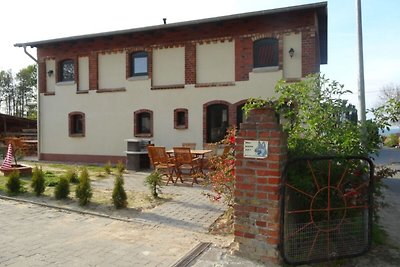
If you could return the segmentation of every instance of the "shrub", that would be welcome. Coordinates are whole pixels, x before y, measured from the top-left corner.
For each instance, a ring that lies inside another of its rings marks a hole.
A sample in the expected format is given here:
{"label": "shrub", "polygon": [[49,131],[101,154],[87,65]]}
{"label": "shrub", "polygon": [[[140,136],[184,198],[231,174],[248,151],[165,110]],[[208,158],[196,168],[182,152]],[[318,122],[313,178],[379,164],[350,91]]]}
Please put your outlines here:
{"label": "shrub", "polygon": [[385,138],[384,145],[388,147],[394,147],[398,145],[399,143],[399,139],[396,134],[391,134]]}
{"label": "shrub", "polygon": [[225,203],[229,206],[233,205],[234,196],[235,172],[234,167],[235,163],[234,158],[234,151],[233,147],[235,143],[235,137],[236,127],[230,127],[227,131],[225,138],[218,143],[231,147],[226,154],[220,155],[215,155],[209,159],[209,165],[210,171],[208,174],[208,179],[205,180],[205,185],[212,185],[212,189],[213,193],[206,193],[207,196],[214,201],[218,201],[222,199],[224,203]]}
{"label": "shrub", "polygon": [[40,196],[45,190],[45,182],[44,173],[41,167],[35,166],[35,168],[33,170],[31,182],[31,186],[33,189],[36,195],[36,196]]}
{"label": "shrub", "polygon": [[122,174],[117,174],[115,178],[114,187],[112,195],[113,202],[116,209],[117,208],[118,209],[127,207],[128,202],[127,201],[127,195],[124,189],[124,182]]}
{"label": "shrub", "polygon": [[67,198],[70,192],[70,187],[69,180],[67,177],[61,176],[59,179],[59,181],[54,190],[54,195],[56,199],[63,199]]}
{"label": "shrub", "polygon": [[7,192],[10,195],[15,195],[21,192],[21,184],[19,171],[14,171],[9,174],[6,184]]}
{"label": "shrub", "polygon": [[109,160],[104,166],[104,170],[107,175],[111,174],[111,166],[112,168],[111,163]]}
{"label": "shrub", "polygon": [[76,184],[80,182],[79,181],[78,175],[76,169],[72,168],[71,168],[66,171],[65,178],[68,179],[69,182],[72,183]]}
{"label": "shrub", "polygon": [[76,188],[75,194],[76,196],[79,200],[79,204],[82,206],[87,205],[90,200],[92,196],[92,192],[89,175],[87,169],[83,168],[80,174],[79,181],[79,183]]}
{"label": "shrub", "polygon": [[123,174],[123,173],[125,170],[125,165],[120,161],[119,160],[116,166],[117,170],[117,173],[122,174]]}
{"label": "shrub", "polygon": [[145,185],[146,183],[148,185],[152,195],[154,198],[158,198],[158,191],[160,191],[160,189],[162,182],[162,175],[157,171],[153,171],[150,175],[146,177],[145,181]]}

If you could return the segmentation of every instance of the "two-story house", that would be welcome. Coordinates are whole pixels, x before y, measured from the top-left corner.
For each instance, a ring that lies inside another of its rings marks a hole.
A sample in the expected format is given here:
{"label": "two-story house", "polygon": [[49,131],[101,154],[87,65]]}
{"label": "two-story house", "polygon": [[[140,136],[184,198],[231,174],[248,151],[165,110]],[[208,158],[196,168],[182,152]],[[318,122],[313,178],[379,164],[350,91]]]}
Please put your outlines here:
{"label": "two-story house", "polygon": [[150,139],[153,143],[171,148],[186,142],[196,143],[199,149],[206,143],[218,141],[224,136],[226,127],[234,124],[238,126],[243,119],[241,107],[249,97],[269,97],[273,95],[276,82],[281,79],[298,80],[311,73],[319,72],[320,64],[327,64],[327,2],[176,23],[109,32],[16,44],[17,47],[36,47],[39,70],[39,159],[46,160],[90,162],[101,162],[125,160],[126,139],[137,138]]}

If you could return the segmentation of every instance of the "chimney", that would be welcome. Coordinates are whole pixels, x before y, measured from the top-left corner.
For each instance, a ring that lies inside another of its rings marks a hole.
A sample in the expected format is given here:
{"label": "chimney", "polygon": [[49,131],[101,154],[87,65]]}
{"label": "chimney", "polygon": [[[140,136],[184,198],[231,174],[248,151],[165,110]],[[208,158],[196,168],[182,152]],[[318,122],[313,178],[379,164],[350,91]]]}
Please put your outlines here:
{"label": "chimney", "polygon": [[167,18],[163,18],[164,25],[165,23],[166,25],[166,22]]}

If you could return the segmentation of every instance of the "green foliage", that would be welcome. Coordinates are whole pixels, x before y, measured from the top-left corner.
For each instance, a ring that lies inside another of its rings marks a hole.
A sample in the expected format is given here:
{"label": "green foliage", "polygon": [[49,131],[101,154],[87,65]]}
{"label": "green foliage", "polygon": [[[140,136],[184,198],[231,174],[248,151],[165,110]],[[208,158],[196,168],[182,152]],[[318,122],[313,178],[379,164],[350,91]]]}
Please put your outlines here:
{"label": "green foliage", "polygon": [[87,205],[90,200],[92,196],[92,192],[89,175],[87,169],[83,167],[80,174],[79,179],[79,183],[76,188],[75,194],[78,199],[79,199],[79,203],[82,207],[83,206]]}
{"label": "green foliage", "polygon": [[72,168],[71,168],[67,169],[67,170],[65,174],[66,179],[67,178],[69,182],[75,184],[79,183],[79,180],[78,175],[76,169]]}
{"label": "green foliage", "polygon": [[54,195],[56,199],[63,199],[67,198],[70,192],[70,186],[68,177],[62,176],[59,179],[59,181],[54,190]]}
{"label": "green foliage", "polygon": [[0,71],[0,97],[4,103],[5,113],[10,115],[14,115],[20,117],[25,117],[36,118],[37,101],[36,96],[37,74],[37,65],[31,65],[27,67],[22,69],[14,76],[11,70],[5,71]]}
{"label": "green foliage", "polygon": [[388,147],[394,147],[398,145],[399,145],[399,137],[395,134],[389,134],[391,135],[387,136],[384,142],[384,145]]}
{"label": "green foliage", "polygon": [[104,166],[104,172],[108,175],[112,174],[111,173],[111,166],[112,168],[111,163],[109,160]]}
{"label": "green foliage", "polygon": [[227,153],[225,153],[222,155],[218,155],[212,156],[209,160],[209,167],[210,171],[207,175],[209,179],[205,179],[205,185],[212,185],[212,193],[208,193],[206,194],[211,200],[215,201],[219,201],[222,199],[227,205],[232,207],[234,203],[234,196],[235,174],[235,164],[234,151],[236,128],[234,127],[227,128],[227,132],[223,140],[218,143],[226,145],[226,148],[230,148]]}
{"label": "green foliage", "polygon": [[7,179],[6,186],[8,195],[15,195],[21,192],[22,187],[21,184],[20,176],[19,171],[14,171],[10,173]]}
{"label": "green foliage", "polygon": [[144,183],[148,185],[152,195],[154,198],[158,198],[158,191],[160,191],[160,188],[162,184],[162,175],[158,171],[154,171],[148,176],[147,176]]}
{"label": "green foliage", "polygon": [[117,208],[118,209],[127,207],[128,202],[127,201],[127,195],[124,189],[124,182],[122,174],[118,173],[115,178],[114,187],[112,195],[113,202],[116,209]]}
{"label": "green foliage", "polygon": [[125,170],[125,165],[120,161],[119,160],[116,166],[117,172],[119,174],[123,174],[123,173]]}
{"label": "green foliage", "polygon": [[32,173],[31,186],[33,189],[36,195],[36,196],[40,196],[45,190],[45,177],[42,167],[35,166]]}
{"label": "green foliage", "polygon": [[249,113],[252,109],[256,109],[265,107],[268,105],[272,105],[272,103],[271,102],[261,98],[249,98],[245,104],[242,109],[244,112],[245,117],[247,117]]}

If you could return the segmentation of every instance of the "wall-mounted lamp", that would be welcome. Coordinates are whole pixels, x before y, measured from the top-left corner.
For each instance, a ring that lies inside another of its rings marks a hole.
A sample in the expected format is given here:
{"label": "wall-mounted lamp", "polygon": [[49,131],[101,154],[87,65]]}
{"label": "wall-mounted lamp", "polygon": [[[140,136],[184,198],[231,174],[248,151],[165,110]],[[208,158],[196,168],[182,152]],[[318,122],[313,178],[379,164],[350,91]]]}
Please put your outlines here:
{"label": "wall-mounted lamp", "polygon": [[290,50],[288,52],[291,58],[294,56],[294,52],[295,52],[293,48],[290,48]]}
{"label": "wall-mounted lamp", "polygon": [[49,70],[47,73],[50,78],[53,74],[55,72],[53,70]]}

